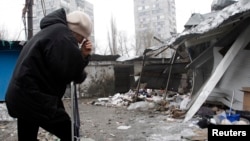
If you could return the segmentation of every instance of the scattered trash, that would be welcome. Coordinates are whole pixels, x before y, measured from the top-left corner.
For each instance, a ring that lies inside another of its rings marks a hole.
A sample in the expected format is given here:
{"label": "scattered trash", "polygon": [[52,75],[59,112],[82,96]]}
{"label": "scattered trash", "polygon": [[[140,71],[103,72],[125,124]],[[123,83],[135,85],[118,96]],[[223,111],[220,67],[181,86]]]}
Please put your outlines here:
{"label": "scattered trash", "polygon": [[126,130],[132,127],[130,126],[120,126],[118,127],[117,128],[117,129]]}
{"label": "scattered trash", "polygon": [[129,110],[133,110],[146,111],[150,109],[152,109],[156,106],[155,105],[153,102],[141,101],[140,102],[132,103],[129,105],[127,109]]}

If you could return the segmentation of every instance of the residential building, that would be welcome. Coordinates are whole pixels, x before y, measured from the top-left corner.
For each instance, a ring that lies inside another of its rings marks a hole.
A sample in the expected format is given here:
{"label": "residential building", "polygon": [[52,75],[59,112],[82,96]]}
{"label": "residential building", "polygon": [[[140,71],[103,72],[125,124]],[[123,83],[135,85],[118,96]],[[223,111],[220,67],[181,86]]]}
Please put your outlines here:
{"label": "residential building", "polygon": [[[136,54],[139,55],[143,54],[143,51],[147,48],[151,46],[162,44],[158,41],[153,38],[153,37],[157,37],[157,38],[162,40],[166,40],[174,34],[176,33],[176,21],[175,4],[175,0],[134,0],[134,14],[135,22],[136,44]],[[166,55],[167,51],[165,54]]]}

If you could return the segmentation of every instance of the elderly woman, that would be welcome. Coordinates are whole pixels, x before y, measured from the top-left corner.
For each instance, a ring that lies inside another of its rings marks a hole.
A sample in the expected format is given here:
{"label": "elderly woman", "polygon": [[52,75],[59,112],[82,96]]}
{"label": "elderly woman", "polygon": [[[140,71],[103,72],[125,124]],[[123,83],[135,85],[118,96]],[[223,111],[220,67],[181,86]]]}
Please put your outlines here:
{"label": "elderly woman", "polygon": [[8,87],[5,100],[10,116],[17,118],[18,134],[18,141],[36,141],[39,128],[40,127],[55,135],[62,141],[71,141],[71,121],[69,115],[65,110],[62,100],[67,85],[72,81],[76,83],[80,83],[84,81],[86,77],[84,69],[88,64],[92,46],[91,42],[88,39],[92,31],[92,24],[90,18],[84,12],[78,11],[66,14],[64,9],[59,9],[42,18],[40,25],[41,30],[26,43],[23,48],[17,61],[15,69]]}

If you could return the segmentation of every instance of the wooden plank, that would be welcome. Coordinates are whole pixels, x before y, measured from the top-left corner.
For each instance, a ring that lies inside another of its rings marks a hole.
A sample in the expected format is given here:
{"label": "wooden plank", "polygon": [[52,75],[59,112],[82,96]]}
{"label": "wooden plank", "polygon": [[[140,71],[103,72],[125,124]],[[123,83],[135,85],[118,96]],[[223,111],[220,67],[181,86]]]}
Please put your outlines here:
{"label": "wooden plank", "polygon": [[191,119],[193,116],[199,109],[206,100],[209,95],[215,87],[216,85],[222,77],[225,72],[235,57],[241,49],[242,49],[249,43],[250,39],[250,38],[247,37],[250,35],[250,26],[248,26],[238,37],[226,54],[225,56],[216,68],[214,72],[202,88],[198,92],[198,97],[192,105],[188,111],[185,117],[184,122],[185,122]]}

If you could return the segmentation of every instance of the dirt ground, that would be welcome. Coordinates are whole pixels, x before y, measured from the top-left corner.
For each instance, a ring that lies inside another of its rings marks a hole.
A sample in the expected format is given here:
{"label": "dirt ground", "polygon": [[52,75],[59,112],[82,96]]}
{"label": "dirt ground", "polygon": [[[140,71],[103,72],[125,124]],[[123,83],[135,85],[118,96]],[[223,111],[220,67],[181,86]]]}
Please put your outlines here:
{"label": "dirt ground", "polygon": [[[168,117],[167,114],[155,111],[137,111],[129,110],[125,107],[118,107],[98,106],[90,104],[93,99],[79,99],[79,109],[81,121],[81,126],[80,133],[82,138],[81,141],[183,141],[182,136],[194,135],[196,131],[200,132],[203,131],[196,126],[195,127],[194,120],[183,124],[182,119],[173,119]],[[0,136],[0,140],[9,141],[17,141],[16,121],[14,120],[12,121],[0,121],[0,128],[1,132]],[[39,137],[40,141],[54,141],[59,140],[42,129],[41,129],[39,131]],[[70,100],[65,100],[65,106],[70,108]]]}

